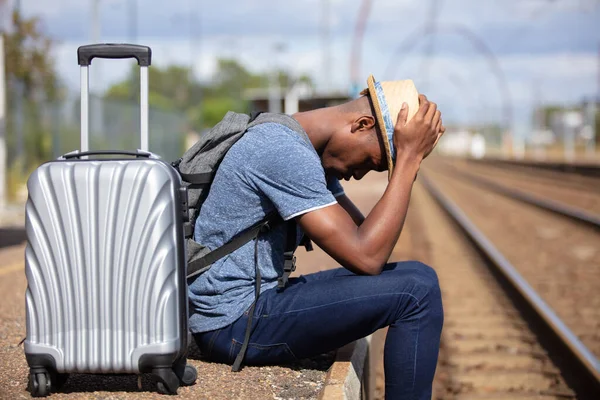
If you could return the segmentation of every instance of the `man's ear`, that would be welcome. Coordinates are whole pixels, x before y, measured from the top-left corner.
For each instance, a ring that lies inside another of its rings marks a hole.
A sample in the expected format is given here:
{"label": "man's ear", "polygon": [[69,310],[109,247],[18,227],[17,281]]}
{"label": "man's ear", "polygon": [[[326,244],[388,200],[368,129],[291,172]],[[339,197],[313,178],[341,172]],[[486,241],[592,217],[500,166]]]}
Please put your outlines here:
{"label": "man's ear", "polygon": [[352,124],[351,131],[352,133],[372,130],[375,126],[375,118],[371,116],[363,115],[356,119]]}

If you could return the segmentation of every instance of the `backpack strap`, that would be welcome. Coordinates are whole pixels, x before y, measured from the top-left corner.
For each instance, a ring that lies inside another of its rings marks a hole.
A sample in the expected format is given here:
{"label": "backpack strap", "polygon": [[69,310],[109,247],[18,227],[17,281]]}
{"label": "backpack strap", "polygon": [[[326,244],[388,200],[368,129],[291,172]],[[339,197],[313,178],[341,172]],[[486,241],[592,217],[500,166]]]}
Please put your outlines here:
{"label": "backpack strap", "polygon": [[[261,276],[258,264],[258,238],[256,235],[255,240],[254,262],[255,264],[255,299],[248,312],[248,320],[244,340],[241,348],[232,366],[232,372],[239,372],[241,368],[248,347],[252,329],[252,325],[254,317],[254,310],[260,294],[261,282]],[[296,269],[296,258],[294,254],[296,247],[297,224],[294,220],[286,221],[287,228],[286,237],[286,245],[284,255],[284,271],[282,276],[278,278],[278,288],[283,289],[287,284],[290,274]],[[278,222],[284,222],[280,218]]]}
{"label": "backpack strap", "polygon": [[255,299],[248,312],[248,320],[244,340],[241,348],[232,366],[232,372],[239,372],[241,368],[248,347],[252,329],[251,330],[254,317],[254,311],[260,294],[261,284],[262,280],[258,263],[258,237],[255,237],[254,261],[255,269]]}
{"label": "backpack strap", "polygon": [[244,245],[257,237],[260,233],[271,229],[283,222],[276,211],[267,215],[265,218],[254,225],[235,236],[228,242],[222,246],[215,249],[203,256],[203,257],[188,263],[187,268],[187,279],[192,278],[204,271],[207,266],[238,249]]}
{"label": "backpack strap", "polygon": [[284,265],[283,272],[282,276],[278,278],[278,288],[283,289],[287,284],[290,274],[295,271],[296,267],[296,257],[293,255],[296,249],[297,229],[297,224],[293,219],[286,222],[287,227],[286,238],[286,244],[284,254]]}
{"label": "backpack strap", "polygon": [[183,181],[187,182],[193,185],[203,185],[208,184],[212,181],[213,177],[213,173],[200,173],[190,174],[179,172],[180,175]]}

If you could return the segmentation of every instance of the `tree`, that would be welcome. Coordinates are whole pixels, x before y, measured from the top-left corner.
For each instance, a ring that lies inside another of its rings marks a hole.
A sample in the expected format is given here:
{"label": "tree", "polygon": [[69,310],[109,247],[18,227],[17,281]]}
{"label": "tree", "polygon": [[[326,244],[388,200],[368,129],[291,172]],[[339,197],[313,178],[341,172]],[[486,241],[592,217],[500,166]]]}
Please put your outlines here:
{"label": "tree", "polygon": [[[11,29],[2,28],[1,32],[4,36],[5,50],[5,70],[7,82],[7,106],[8,110],[6,123],[7,131],[7,146],[9,150],[9,163],[15,162],[15,158],[20,157],[24,166],[36,165],[50,158],[51,152],[51,134],[44,129],[42,110],[43,104],[58,99],[60,92],[60,87],[54,67],[53,61],[50,56],[53,43],[42,31],[40,19],[34,17],[27,19],[22,17],[19,12],[13,10],[11,18]],[[24,154],[19,154],[18,137],[24,144]]]}
{"label": "tree", "polygon": [[53,44],[52,40],[42,33],[39,18],[24,19],[16,10],[12,14],[12,30],[2,32],[5,36],[5,43],[6,77],[9,82],[21,82],[24,98],[35,98],[41,100],[52,100],[57,97],[59,88],[57,76],[50,55]]}
{"label": "tree", "polygon": [[[197,131],[213,126],[220,121],[227,111],[247,112],[248,108],[248,101],[244,100],[243,93],[246,89],[265,88],[269,86],[269,76],[265,74],[254,74],[236,60],[228,59],[219,59],[217,63],[217,67],[212,79],[208,83],[202,84],[193,79],[188,67],[172,66],[166,68],[152,67],[149,73],[149,102],[152,107],[164,110],[173,110],[185,112],[190,126]],[[126,79],[110,88],[106,93],[107,98],[133,101],[139,90],[139,84],[138,67],[134,66]],[[312,85],[311,79],[305,75],[298,78],[293,77],[279,70],[277,77],[282,88],[288,88],[295,82],[300,81]]]}
{"label": "tree", "polygon": [[217,68],[214,74],[212,83],[205,88],[208,94],[216,93],[230,95],[239,95],[240,91],[252,88],[268,87],[268,77],[264,75],[257,75],[250,72],[242,65],[235,60],[229,59],[219,59],[217,62]]}
{"label": "tree", "polygon": [[[153,67],[149,68],[149,100],[150,106],[164,110],[184,110],[194,101],[193,97],[199,97],[198,94],[200,88],[199,84],[190,80],[190,73],[188,68],[180,66],[170,66],[164,69],[157,67]],[[133,102],[137,101],[139,90],[139,67],[134,64],[125,80],[110,87],[107,92],[105,98],[110,99],[125,100]]]}

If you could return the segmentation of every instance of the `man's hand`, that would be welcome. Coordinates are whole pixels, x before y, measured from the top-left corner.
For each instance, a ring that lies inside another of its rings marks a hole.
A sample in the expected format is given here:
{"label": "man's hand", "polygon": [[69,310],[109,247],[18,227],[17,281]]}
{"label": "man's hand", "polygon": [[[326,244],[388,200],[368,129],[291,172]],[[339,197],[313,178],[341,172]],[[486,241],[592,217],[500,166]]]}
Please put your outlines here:
{"label": "man's hand", "polygon": [[419,97],[420,103],[419,109],[415,116],[407,124],[408,106],[404,103],[397,120],[394,131],[394,145],[396,150],[397,158],[415,158],[420,161],[429,155],[437,143],[442,134],[446,131],[442,123],[441,114],[435,103],[428,101],[426,96],[421,94]]}
{"label": "man's hand", "polygon": [[421,160],[429,154],[445,130],[441,121],[441,116],[435,103],[429,102],[425,96],[420,95],[420,109],[412,120],[407,123],[408,107],[403,108],[399,114],[394,133],[394,143],[397,153],[395,171],[382,197],[365,219],[353,217],[339,204],[312,211],[296,218],[302,229],[311,239],[344,267],[355,273],[372,275],[381,273],[383,267],[389,258],[402,230],[408,208],[413,182],[419,168]]}

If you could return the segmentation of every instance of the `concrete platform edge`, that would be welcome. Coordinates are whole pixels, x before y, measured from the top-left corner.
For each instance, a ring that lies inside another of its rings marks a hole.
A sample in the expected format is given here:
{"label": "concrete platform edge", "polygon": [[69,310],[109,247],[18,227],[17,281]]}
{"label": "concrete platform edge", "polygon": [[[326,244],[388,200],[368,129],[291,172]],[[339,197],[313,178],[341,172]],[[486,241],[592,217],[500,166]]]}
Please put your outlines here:
{"label": "concrete platform edge", "polygon": [[365,399],[367,392],[365,382],[368,382],[369,376],[369,351],[371,340],[371,335],[367,337],[362,338],[339,349],[334,362],[330,368],[326,377],[325,384],[319,395],[319,400],[358,400]]}

